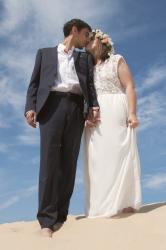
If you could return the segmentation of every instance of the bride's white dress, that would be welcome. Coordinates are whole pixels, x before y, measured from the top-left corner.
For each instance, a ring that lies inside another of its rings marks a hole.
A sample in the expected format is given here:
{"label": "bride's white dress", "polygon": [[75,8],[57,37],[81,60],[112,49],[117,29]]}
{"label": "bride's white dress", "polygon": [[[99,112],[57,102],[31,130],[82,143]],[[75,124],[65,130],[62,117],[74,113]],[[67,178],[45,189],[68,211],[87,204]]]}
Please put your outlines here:
{"label": "bride's white dress", "polygon": [[140,162],[136,138],[136,129],[133,129],[126,125],[126,121],[128,117],[128,106],[127,97],[118,77],[117,69],[119,60],[122,56],[118,54],[109,56],[111,57],[103,63],[95,66],[94,73],[94,83],[96,88],[98,100],[100,107],[101,122],[94,128],[85,128],[83,135],[83,169],[85,189],[85,215],[90,218],[101,217],[103,216],[108,217],[115,215],[121,212],[123,208],[132,207],[138,210],[141,206],[141,192],[140,177],[141,173],[140,166]]}

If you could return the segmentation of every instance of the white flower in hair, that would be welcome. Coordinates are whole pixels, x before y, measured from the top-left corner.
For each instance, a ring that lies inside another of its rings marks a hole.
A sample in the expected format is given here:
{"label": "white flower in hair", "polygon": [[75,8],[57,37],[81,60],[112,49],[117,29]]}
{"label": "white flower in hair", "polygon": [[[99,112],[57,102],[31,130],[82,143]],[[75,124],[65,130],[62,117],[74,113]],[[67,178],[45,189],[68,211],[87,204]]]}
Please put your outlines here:
{"label": "white flower in hair", "polygon": [[109,36],[109,35],[104,33],[99,29],[93,29],[92,32],[93,35],[94,33],[95,37],[95,38],[99,38],[102,44],[105,44],[109,49],[110,47],[110,50],[108,54],[109,55],[114,54],[115,51],[114,50],[113,44],[114,44],[112,40]]}
{"label": "white flower in hair", "polygon": [[106,34],[104,34],[103,37],[104,38],[108,37],[108,35]]}
{"label": "white flower in hair", "polygon": [[109,42],[112,46],[114,44],[112,40],[110,39],[112,38],[109,38]]}

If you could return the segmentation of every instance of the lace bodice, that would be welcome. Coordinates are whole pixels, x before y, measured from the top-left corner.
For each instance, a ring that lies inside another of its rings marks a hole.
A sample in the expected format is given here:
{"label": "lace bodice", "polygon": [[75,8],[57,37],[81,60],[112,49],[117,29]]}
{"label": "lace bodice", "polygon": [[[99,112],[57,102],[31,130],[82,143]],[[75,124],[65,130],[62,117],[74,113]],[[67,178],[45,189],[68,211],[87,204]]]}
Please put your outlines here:
{"label": "lace bodice", "polygon": [[120,58],[122,58],[124,59],[122,55],[116,54],[117,55],[112,55],[106,60],[101,64],[97,65],[95,65],[94,70],[94,82],[97,94],[118,93],[124,93],[124,89],[120,82],[118,75],[118,70],[117,72],[118,67],[118,63]]}

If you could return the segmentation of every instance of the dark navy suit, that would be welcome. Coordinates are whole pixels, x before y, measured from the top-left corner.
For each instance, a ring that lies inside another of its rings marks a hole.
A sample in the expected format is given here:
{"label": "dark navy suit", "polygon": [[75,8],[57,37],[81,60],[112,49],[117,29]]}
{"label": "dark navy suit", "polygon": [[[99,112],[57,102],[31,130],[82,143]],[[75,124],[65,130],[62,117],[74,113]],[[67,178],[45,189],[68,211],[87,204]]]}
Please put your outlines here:
{"label": "dark navy suit", "polygon": [[70,200],[73,191],[75,179],[77,160],[79,152],[82,133],[86,116],[90,107],[99,106],[93,81],[93,69],[94,65],[92,56],[88,53],[75,51],[73,53],[76,71],[82,91],[82,95],[53,91],[50,90],[54,83],[57,72],[57,45],[56,47],[39,49],[36,56],[35,65],[27,92],[25,111],[24,116],[28,110],[35,110],[37,114],[36,121],[39,121],[40,135],[40,162],[39,185],[39,204],[37,218],[41,226],[41,228],[46,227],[52,228],[56,222],[62,222],[66,220],[68,212]]}

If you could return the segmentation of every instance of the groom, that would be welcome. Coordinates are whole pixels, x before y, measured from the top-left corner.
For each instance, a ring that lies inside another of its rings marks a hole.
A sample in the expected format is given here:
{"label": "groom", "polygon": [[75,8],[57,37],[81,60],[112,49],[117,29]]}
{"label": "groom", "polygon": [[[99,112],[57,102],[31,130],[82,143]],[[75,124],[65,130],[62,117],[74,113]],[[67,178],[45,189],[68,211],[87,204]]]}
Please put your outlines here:
{"label": "groom", "polygon": [[67,218],[70,200],[73,191],[75,179],[77,161],[84,124],[86,119],[91,126],[95,125],[99,118],[99,105],[97,99],[93,81],[93,60],[90,54],[74,49],[76,48],[80,49],[86,46],[89,41],[89,34],[92,28],[86,23],[79,19],[72,19],[64,25],[63,31],[64,33],[64,41],[55,47],[39,49],[36,56],[35,65],[27,92],[25,110],[26,119],[29,125],[35,128],[37,122],[39,122],[40,134],[40,162],[39,185],[39,204],[37,216],[43,234],[52,238],[53,226],[58,222],[63,223]]}

